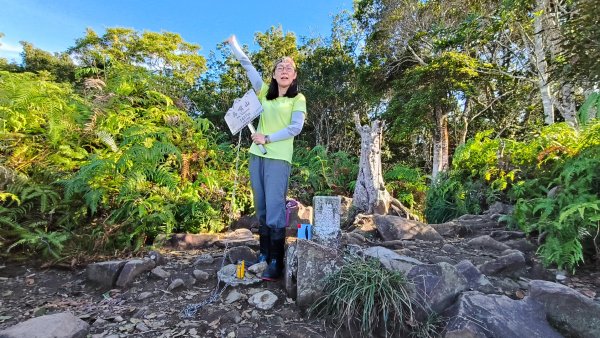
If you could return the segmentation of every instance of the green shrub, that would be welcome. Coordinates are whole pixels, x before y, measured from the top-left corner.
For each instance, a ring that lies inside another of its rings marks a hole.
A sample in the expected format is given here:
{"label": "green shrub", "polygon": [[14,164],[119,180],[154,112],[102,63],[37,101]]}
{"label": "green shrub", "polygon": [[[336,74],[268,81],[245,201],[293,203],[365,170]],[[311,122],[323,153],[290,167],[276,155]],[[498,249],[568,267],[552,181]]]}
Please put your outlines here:
{"label": "green shrub", "polygon": [[383,174],[386,186],[391,195],[395,197],[406,206],[420,214],[422,214],[425,203],[425,195],[427,190],[426,177],[419,168],[411,168],[401,164],[397,164]]}
{"label": "green shrub", "polygon": [[405,276],[400,272],[392,272],[383,268],[378,260],[354,257],[348,259],[341,269],[327,278],[323,296],[313,304],[309,310],[309,315],[329,320],[340,328],[345,325],[348,330],[358,326],[361,336],[371,336],[376,328],[384,328],[386,336],[404,329],[404,323],[413,319],[412,301],[410,297],[410,285]]}
{"label": "green shrub", "polygon": [[290,194],[305,204],[312,204],[312,197],[316,195],[329,195],[333,194],[346,195],[351,195],[358,172],[358,159],[352,157],[348,154],[344,152],[328,153],[323,146],[317,146],[312,149],[300,146],[295,148],[294,159],[290,181]]}

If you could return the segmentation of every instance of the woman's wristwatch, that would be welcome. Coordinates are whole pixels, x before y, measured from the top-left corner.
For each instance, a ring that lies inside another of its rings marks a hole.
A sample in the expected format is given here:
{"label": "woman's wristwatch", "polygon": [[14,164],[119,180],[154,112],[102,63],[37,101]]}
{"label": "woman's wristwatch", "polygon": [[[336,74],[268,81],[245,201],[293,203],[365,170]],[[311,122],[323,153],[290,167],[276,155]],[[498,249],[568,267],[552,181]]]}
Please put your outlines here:
{"label": "woman's wristwatch", "polygon": [[265,144],[267,144],[271,142],[270,139],[269,135],[265,135],[264,139],[265,137]]}

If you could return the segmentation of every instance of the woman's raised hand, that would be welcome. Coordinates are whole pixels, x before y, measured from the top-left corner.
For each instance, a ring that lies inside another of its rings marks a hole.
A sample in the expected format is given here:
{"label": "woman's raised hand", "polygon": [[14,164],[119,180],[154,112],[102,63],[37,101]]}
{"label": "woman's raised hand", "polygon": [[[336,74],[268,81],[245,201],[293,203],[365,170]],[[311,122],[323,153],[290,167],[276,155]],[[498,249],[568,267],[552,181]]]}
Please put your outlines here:
{"label": "woman's raised hand", "polygon": [[235,43],[236,39],[235,35],[232,35],[228,37],[224,42],[229,43],[227,44],[233,45]]}

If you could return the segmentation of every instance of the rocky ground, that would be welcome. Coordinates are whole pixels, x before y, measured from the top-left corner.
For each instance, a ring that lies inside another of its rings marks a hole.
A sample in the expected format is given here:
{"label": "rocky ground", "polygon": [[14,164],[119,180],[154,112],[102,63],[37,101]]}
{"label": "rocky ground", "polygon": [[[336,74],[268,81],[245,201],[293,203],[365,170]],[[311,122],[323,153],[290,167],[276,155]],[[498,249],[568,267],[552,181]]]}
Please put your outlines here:
{"label": "rocky ground", "polygon": [[[90,325],[88,335],[93,337],[333,337],[335,329],[320,320],[308,319],[295,300],[288,297],[284,281],[276,282],[260,281],[256,284],[223,287],[223,283],[217,285],[217,270],[230,263],[228,258],[223,262],[225,252],[237,247],[257,249],[256,240],[232,241],[227,244],[209,236],[179,236],[171,241],[168,246],[158,251],[164,260],[154,268],[132,276],[123,287],[108,287],[92,282],[84,268],[65,269],[43,268],[7,262],[0,265],[0,331],[31,318],[54,313],[70,312]],[[488,277],[490,284],[485,294],[500,294],[516,300],[528,296],[531,280],[549,280],[571,287],[590,299],[600,302],[600,270],[593,266],[580,267],[575,275],[550,269],[543,268],[535,254],[535,239],[528,238],[522,233],[504,229],[493,214],[485,216],[465,216],[448,224],[434,225],[435,233],[421,230],[411,235],[392,236],[385,229],[387,220],[366,216],[357,222],[344,233],[343,242],[360,250],[375,246],[380,246],[425,264],[445,262],[454,265],[467,259]],[[188,306],[210,301],[212,296],[213,301],[199,308],[193,317],[186,317],[184,311]],[[237,250],[239,255],[249,254],[243,250]]]}

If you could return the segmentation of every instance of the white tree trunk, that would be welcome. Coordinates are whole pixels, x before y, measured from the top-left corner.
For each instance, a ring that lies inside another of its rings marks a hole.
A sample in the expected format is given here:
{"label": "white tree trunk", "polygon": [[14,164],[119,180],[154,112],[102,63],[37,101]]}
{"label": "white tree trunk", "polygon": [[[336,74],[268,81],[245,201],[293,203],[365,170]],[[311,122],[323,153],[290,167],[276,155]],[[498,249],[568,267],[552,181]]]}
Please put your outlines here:
{"label": "white tree trunk", "polygon": [[434,133],[433,160],[432,179],[435,179],[439,173],[445,170],[449,167],[449,146],[448,123],[448,116],[441,107],[435,107],[435,111],[436,129]]}
{"label": "white tree trunk", "polygon": [[382,173],[381,158],[381,142],[384,125],[381,121],[377,120],[372,121],[371,125],[361,126],[356,114],[355,119],[356,128],[360,135],[361,139],[361,146],[358,175],[353,196],[353,206],[357,210],[368,213],[386,214],[389,210],[390,196],[385,187]]}
{"label": "white tree trunk", "polygon": [[545,123],[549,125],[554,123],[554,110],[549,82],[549,73],[547,69],[547,63],[545,55],[544,40],[544,27],[543,22],[546,15],[546,10],[548,6],[547,0],[536,0],[536,13],[534,16],[534,43],[533,43],[535,59],[535,63],[538,73],[538,86],[540,91],[545,119]]}

